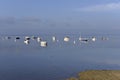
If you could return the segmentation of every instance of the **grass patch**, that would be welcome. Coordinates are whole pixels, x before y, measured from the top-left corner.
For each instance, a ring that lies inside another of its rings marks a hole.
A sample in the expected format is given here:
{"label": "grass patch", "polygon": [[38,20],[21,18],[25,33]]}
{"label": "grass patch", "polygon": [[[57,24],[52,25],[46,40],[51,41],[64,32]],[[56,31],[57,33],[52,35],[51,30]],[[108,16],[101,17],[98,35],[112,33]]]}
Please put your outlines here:
{"label": "grass patch", "polygon": [[89,71],[84,71],[79,73],[77,78],[76,78],[73,77],[66,80],[120,80],[120,70],[87,70]]}

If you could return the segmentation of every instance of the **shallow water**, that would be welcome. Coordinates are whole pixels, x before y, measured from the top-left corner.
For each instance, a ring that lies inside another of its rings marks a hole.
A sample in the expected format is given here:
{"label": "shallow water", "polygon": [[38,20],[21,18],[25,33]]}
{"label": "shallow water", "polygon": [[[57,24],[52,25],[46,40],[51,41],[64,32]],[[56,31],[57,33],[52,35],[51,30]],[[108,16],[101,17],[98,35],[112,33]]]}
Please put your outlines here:
{"label": "shallow water", "polygon": [[[62,80],[68,78],[68,77],[76,75],[78,72],[91,69],[120,69],[120,57],[119,59],[120,53],[120,45],[119,40],[120,42],[120,36],[110,36],[109,34],[109,40],[101,40],[101,36],[96,36],[97,40],[95,42],[91,41],[90,41],[87,43],[80,42],[78,39],[79,36],[78,35],[74,35],[70,34],[67,36],[70,36],[70,40],[69,42],[65,42],[63,41],[63,37],[67,35],[56,35],[56,36],[59,41],[57,42],[52,42],[52,35],[42,35],[41,37],[48,42],[48,46],[44,48],[40,46],[40,42],[39,44],[36,40],[30,40],[30,44],[27,45],[23,43],[23,37],[25,36],[20,36],[21,38],[20,40],[14,41],[15,36],[12,36],[12,39],[6,40],[4,40],[1,38],[5,36],[1,36],[0,41],[0,80]],[[75,39],[76,43],[74,45],[74,41]],[[90,36],[83,36],[86,37],[92,37]]]}

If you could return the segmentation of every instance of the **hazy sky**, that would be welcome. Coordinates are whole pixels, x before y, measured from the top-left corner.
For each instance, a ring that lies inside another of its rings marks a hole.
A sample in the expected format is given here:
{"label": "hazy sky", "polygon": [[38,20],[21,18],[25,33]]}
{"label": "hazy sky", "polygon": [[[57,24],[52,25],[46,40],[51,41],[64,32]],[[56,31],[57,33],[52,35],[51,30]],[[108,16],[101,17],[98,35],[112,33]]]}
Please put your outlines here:
{"label": "hazy sky", "polygon": [[110,29],[119,29],[120,23],[120,0],[0,0],[0,29],[6,30],[13,29],[22,29],[23,27],[27,29],[27,28],[34,29],[48,28],[52,29],[57,28],[55,29],[63,28],[67,28],[65,29],[71,28],[80,29],[84,28],[97,29],[101,28]]}

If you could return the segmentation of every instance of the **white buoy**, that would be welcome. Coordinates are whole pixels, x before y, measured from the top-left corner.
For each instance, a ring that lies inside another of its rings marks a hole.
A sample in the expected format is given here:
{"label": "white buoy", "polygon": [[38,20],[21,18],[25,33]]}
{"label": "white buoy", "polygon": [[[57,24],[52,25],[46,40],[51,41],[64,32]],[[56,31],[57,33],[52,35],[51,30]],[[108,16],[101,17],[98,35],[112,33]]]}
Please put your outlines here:
{"label": "white buoy", "polygon": [[67,42],[71,39],[68,37],[64,37],[64,41]]}
{"label": "white buoy", "polygon": [[82,39],[80,35],[79,39],[81,42]]}
{"label": "white buoy", "polygon": [[59,42],[59,40],[55,40],[58,42]]}
{"label": "white buoy", "polygon": [[47,47],[47,42],[45,41],[41,41],[40,44],[41,47]]}
{"label": "white buoy", "polygon": [[54,35],[52,38],[53,43],[54,42],[56,41],[56,37]]}
{"label": "white buoy", "polygon": [[73,41],[74,44],[76,44],[76,41]]}

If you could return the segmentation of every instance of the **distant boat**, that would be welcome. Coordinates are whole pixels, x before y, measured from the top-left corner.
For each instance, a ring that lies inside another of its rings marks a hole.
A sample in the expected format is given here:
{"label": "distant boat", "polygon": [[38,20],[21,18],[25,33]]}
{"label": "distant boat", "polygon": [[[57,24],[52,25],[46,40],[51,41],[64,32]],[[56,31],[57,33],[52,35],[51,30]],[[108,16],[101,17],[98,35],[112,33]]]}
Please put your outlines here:
{"label": "distant boat", "polygon": [[79,40],[82,41],[88,42],[89,40],[90,39],[86,38],[79,37]]}
{"label": "distant boat", "polygon": [[30,40],[30,38],[31,37],[27,36],[26,35],[25,40]]}
{"label": "distant boat", "polygon": [[32,40],[35,40],[39,37],[34,36],[31,37]]}
{"label": "distant boat", "polygon": [[21,38],[19,37],[14,38],[17,40],[18,40]]}
{"label": "distant boat", "polygon": [[39,37],[37,37],[37,42],[40,42],[42,39]]}
{"label": "distant boat", "polygon": [[16,36],[14,42],[15,40],[15,42],[21,38],[17,36],[17,38]]}
{"label": "distant boat", "polygon": [[7,40],[12,38],[10,36],[6,36],[5,39]]}
{"label": "distant boat", "polygon": [[94,41],[95,43],[96,39],[95,37],[94,37],[92,37],[92,41]]}
{"label": "distant boat", "polygon": [[105,40],[109,40],[109,38],[107,37],[103,37],[100,39]]}

